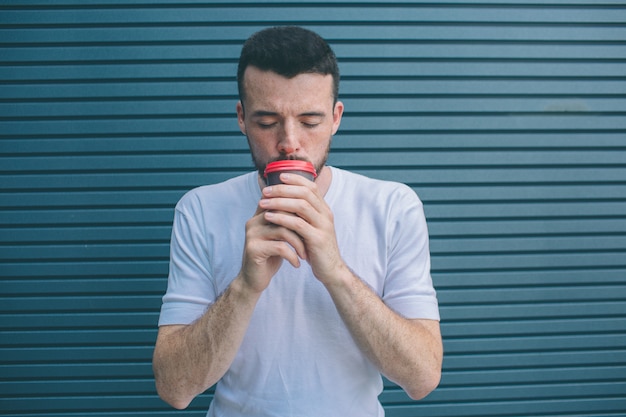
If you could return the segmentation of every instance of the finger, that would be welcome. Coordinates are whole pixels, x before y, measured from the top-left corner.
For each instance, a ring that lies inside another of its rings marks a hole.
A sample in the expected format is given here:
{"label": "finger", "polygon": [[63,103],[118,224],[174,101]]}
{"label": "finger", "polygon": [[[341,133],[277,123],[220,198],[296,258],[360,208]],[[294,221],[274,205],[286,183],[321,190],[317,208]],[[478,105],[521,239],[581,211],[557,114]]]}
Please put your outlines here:
{"label": "finger", "polygon": [[257,260],[254,262],[258,265],[274,258],[278,258],[286,260],[295,267],[300,267],[300,258],[292,246],[285,241],[279,240],[265,240],[256,243],[254,250],[253,258]]}
{"label": "finger", "polygon": [[[273,198],[262,199],[259,204],[269,212],[274,213],[278,218],[278,215],[282,215],[296,217],[292,220],[302,219],[307,223],[317,227],[322,219],[322,215],[323,211],[318,211],[308,200],[300,198],[292,198],[277,197]],[[281,225],[288,227],[293,230],[295,230],[286,223],[281,223]],[[297,222],[293,224],[297,226]]]}
{"label": "finger", "polygon": [[281,173],[280,177],[282,184],[291,184],[307,186],[311,186],[316,184],[316,183],[301,175],[289,173]]}
{"label": "finger", "polygon": [[300,258],[293,248],[285,242],[276,242],[276,250],[279,254],[280,257],[288,261],[293,267],[298,268],[300,267]]}
{"label": "finger", "polygon": [[[261,201],[263,207],[269,210],[280,210],[292,212],[298,215],[313,225],[322,216],[326,216],[330,210],[326,202],[320,192],[315,183],[304,178],[298,175],[290,174],[281,174],[286,176],[290,182],[269,187],[263,189],[263,198]],[[303,200],[298,203],[306,202],[309,205],[297,205],[296,201],[277,200],[277,199]],[[276,200],[272,202],[264,200]],[[281,205],[292,203],[292,205]]]}
{"label": "finger", "polygon": [[286,242],[291,246],[299,258],[303,259],[307,259],[307,255],[306,248],[301,236],[290,228],[280,224],[281,220],[286,218],[297,219],[297,217],[291,214],[278,213],[274,212],[267,212],[264,214],[265,220],[272,225],[266,235],[266,238],[273,240]]}
{"label": "finger", "polygon": [[[247,228],[250,237],[255,236],[255,239],[266,240],[283,241],[292,246],[296,253],[296,255],[302,259],[306,259],[307,255],[304,243],[300,235],[293,231],[269,220],[278,213],[269,212],[259,204],[256,214],[248,221]],[[291,213],[283,212],[282,215],[295,218],[298,217]]]}
{"label": "finger", "polygon": [[274,197],[301,198],[310,193],[314,194],[319,196],[318,188],[316,183],[296,174],[283,174],[281,176],[281,181],[284,179],[283,183],[265,187],[262,191],[263,195],[271,198]]}

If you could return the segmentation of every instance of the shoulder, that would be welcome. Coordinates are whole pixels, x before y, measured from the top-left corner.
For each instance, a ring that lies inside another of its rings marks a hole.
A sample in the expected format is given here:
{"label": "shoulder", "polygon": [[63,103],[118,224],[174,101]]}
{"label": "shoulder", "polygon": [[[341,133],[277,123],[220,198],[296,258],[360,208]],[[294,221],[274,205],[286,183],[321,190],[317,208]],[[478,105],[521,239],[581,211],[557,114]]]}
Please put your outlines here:
{"label": "shoulder", "polygon": [[333,179],[337,179],[341,195],[349,195],[353,198],[362,202],[373,201],[379,203],[386,202],[392,204],[397,203],[401,203],[405,204],[410,203],[421,205],[421,201],[413,189],[406,184],[394,181],[373,178],[360,174],[333,167]]}
{"label": "shoulder", "polygon": [[253,194],[254,189],[251,187],[251,183],[256,182],[255,172],[251,172],[227,180],[219,183],[197,187],[185,193],[176,205],[176,210],[180,212],[187,213],[211,209],[226,209],[226,210],[245,205],[256,198]]}

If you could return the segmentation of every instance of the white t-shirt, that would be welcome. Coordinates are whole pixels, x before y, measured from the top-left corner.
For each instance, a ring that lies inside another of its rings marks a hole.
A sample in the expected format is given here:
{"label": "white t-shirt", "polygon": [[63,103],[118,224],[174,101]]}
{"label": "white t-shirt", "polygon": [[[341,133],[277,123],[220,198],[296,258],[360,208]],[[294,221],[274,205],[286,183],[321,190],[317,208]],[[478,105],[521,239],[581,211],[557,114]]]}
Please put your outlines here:
{"label": "white t-shirt", "polygon": [[[297,270],[285,261],[260,298],[241,346],[230,369],[218,383],[208,416],[246,417],[251,416],[384,416],[378,397],[384,387],[379,372],[359,350],[341,319],[325,287],[313,275],[306,261]],[[422,204],[414,192],[406,185],[376,180],[332,167],[332,182],[325,198],[333,212],[336,232],[341,254],[348,266],[378,294],[389,307],[405,317],[439,320],[438,304],[430,275],[428,236]],[[199,318],[227,287],[240,270],[246,222],[255,212],[261,196],[256,171],[221,183],[197,188],[186,194],[177,205],[172,233],[170,271],[167,291],[163,299],[159,325],[188,324]]]}

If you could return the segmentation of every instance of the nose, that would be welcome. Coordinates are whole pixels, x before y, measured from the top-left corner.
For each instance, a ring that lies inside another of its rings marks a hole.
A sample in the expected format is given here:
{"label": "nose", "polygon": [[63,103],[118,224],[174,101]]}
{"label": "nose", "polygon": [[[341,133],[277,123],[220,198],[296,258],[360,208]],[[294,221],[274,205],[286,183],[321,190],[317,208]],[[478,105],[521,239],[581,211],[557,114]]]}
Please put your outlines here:
{"label": "nose", "polygon": [[295,154],[299,151],[300,147],[297,130],[293,123],[289,122],[285,122],[283,125],[278,144],[278,150],[281,154],[286,155],[290,155]]}

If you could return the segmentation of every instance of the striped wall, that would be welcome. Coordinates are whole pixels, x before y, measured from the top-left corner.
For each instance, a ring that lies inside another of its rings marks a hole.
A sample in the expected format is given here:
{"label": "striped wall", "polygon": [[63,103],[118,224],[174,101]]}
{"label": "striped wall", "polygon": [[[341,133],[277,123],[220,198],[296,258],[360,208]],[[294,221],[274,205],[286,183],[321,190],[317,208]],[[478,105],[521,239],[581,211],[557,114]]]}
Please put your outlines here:
{"label": "striped wall", "polygon": [[439,293],[445,349],[444,375],[439,389],[418,403],[389,383],[381,397],[388,416],[547,416],[603,417],[626,415],[626,3],[622,1],[561,0],[405,1],[249,2],[85,1],[4,1],[0,2],[0,416],[204,416],[211,392],[195,400],[187,411],[173,412],[155,393],[150,364],[161,297],[166,287],[169,237],[174,204],[190,187],[220,181],[252,169],[245,139],[238,131],[234,110],[236,98],[235,69],[241,43],[254,31],[269,25],[300,24],[317,31],[330,41],[340,59],[345,117],[332,151],[331,164],[375,177],[406,182],[423,198],[430,229],[434,281]]}

